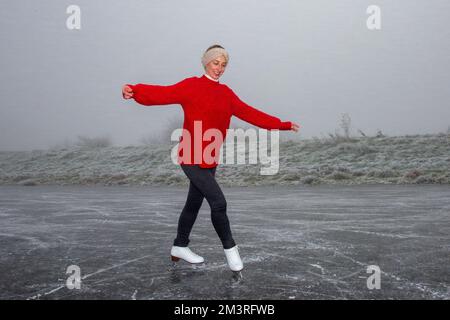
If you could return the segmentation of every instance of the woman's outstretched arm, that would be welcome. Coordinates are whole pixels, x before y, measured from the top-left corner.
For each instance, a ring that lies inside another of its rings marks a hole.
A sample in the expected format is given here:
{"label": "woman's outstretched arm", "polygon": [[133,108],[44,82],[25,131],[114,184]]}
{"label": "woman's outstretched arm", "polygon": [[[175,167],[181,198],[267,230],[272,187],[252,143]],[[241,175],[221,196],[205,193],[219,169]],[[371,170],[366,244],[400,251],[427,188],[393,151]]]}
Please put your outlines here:
{"label": "woman's outstretched arm", "polygon": [[269,130],[277,129],[280,130],[289,130],[298,131],[299,125],[293,122],[289,121],[282,122],[279,118],[272,116],[257,109],[249,105],[244,102],[230,89],[231,93],[231,99],[232,109],[233,115],[247,122],[259,127]]}
{"label": "woman's outstretched arm", "polygon": [[148,106],[155,105],[161,105],[178,104],[182,103],[183,99],[183,89],[186,83],[187,78],[175,84],[166,86],[159,85],[139,84],[133,85],[127,84],[122,87],[122,94],[124,99],[129,99],[134,98],[134,100],[140,104]]}

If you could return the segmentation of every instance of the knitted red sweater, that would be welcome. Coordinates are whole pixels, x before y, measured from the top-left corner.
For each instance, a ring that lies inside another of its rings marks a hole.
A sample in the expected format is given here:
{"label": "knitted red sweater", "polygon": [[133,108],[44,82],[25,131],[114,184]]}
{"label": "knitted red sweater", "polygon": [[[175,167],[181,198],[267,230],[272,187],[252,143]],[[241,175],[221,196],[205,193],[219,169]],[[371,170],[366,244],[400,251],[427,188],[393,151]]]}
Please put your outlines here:
{"label": "knitted red sweater", "polygon": [[[184,111],[183,133],[181,137],[178,152],[178,164],[197,164],[204,169],[218,166],[219,154],[213,151],[214,161],[207,160],[202,157],[205,148],[215,140],[203,135],[209,129],[218,129],[222,135],[224,142],[232,115],[256,126],[269,130],[275,129],[282,130],[290,130],[292,125],[289,121],[283,122],[278,118],[267,114],[246,104],[226,85],[210,79],[204,76],[187,78],[173,85],[166,86],[142,84],[128,85],[132,88],[135,101],[143,105],[161,105],[180,104]],[[181,143],[185,139],[189,139],[191,148],[186,148],[186,144]]]}

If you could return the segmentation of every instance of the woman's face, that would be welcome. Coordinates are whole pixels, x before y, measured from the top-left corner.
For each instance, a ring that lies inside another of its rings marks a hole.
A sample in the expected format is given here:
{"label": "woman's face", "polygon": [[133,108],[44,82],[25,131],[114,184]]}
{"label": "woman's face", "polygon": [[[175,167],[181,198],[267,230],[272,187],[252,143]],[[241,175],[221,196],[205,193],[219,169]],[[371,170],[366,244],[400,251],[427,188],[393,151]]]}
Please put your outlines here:
{"label": "woman's face", "polygon": [[207,64],[205,69],[207,74],[212,78],[216,80],[218,80],[220,77],[224,72],[227,65],[227,62],[224,56],[219,56],[219,57],[213,60]]}

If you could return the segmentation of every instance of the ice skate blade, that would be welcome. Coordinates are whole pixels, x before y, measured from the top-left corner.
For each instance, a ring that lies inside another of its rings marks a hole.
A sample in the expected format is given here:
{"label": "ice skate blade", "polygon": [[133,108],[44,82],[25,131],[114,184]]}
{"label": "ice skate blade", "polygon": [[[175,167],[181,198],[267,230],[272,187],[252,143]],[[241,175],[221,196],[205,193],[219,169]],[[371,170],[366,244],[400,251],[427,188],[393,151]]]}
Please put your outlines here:
{"label": "ice skate blade", "polygon": [[242,272],[241,272],[242,270],[239,271],[232,271],[233,274],[233,278],[240,279],[244,278],[243,277]]}
{"label": "ice skate blade", "polygon": [[192,263],[191,265],[192,269],[201,269],[205,268],[206,265],[205,262],[202,262],[198,263]]}
{"label": "ice skate blade", "polygon": [[204,265],[205,262],[204,261],[200,262],[192,263],[185,260],[181,258],[177,257],[171,255],[171,261],[172,261],[174,265],[181,260],[184,261],[189,264],[195,266],[199,266]]}
{"label": "ice skate blade", "polygon": [[230,280],[231,280],[231,285],[233,286],[241,284],[244,280],[242,273],[239,271],[233,271],[233,274]]}

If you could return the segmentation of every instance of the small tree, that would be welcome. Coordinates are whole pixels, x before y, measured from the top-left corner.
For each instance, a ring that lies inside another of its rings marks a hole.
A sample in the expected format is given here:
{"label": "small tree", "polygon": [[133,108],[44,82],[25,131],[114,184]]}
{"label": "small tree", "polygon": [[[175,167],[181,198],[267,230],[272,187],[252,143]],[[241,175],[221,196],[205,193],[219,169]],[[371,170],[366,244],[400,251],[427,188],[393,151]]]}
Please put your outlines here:
{"label": "small tree", "polygon": [[347,113],[343,113],[341,116],[341,127],[344,131],[344,137],[347,139],[351,138],[350,137],[351,117]]}

